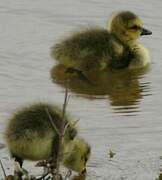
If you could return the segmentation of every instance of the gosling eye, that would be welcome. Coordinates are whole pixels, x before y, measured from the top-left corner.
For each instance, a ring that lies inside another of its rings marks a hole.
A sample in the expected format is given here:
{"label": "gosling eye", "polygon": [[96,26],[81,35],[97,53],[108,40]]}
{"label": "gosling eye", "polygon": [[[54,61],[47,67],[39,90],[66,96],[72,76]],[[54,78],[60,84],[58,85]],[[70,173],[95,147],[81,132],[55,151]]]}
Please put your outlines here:
{"label": "gosling eye", "polygon": [[137,30],[141,29],[140,26],[134,25],[129,28],[133,30]]}

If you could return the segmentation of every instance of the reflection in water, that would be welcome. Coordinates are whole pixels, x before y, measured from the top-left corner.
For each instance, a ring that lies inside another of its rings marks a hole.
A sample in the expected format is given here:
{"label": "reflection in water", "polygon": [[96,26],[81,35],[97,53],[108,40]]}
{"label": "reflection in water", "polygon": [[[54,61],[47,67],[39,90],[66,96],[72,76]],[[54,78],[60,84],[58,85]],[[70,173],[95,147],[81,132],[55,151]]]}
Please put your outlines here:
{"label": "reflection in water", "polygon": [[0,143],[0,149],[1,149],[5,148],[5,144]]}
{"label": "reflection in water", "polygon": [[67,72],[66,68],[62,65],[58,65],[53,67],[51,71],[51,75],[53,82],[57,83],[64,87],[65,87],[68,80],[68,86],[70,90],[80,96],[92,99],[103,98],[109,98],[112,107],[116,113],[131,113],[139,111],[139,104],[144,95],[148,95],[150,82],[141,83],[139,80],[143,77],[144,73],[145,73],[150,69],[148,68],[141,70],[114,70],[110,69],[105,71],[93,70],[84,73],[85,78],[84,78],[74,71],[75,72]]}

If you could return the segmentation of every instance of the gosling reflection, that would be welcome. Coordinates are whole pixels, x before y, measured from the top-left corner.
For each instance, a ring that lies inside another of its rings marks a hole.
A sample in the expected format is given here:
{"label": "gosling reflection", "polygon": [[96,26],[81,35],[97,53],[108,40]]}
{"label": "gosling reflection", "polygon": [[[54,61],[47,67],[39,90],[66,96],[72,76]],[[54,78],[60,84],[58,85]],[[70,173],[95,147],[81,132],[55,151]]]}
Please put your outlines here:
{"label": "gosling reflection", "polygon": [[88,71],[83,74],[74,71],[68,72],[66,68],[62,65],[57,65],[52,68],[51,73],[52,81],[64,87],[65,87],[68,80],[68,86],[71,91],[79,96],[80,96],[92,99],[102,98],[104,99],[108,97],[111,105],[113,109],[116,113],[131,113],[139,111],[139,106],[140,102],[143,98],[143,96],[148,95],[150,82],[141,83],[140,81],[145,73],[149,71],[149,67],[144,69],[131,71],[129,70],[123,70],[119,71],[110,69],[105,71],[94,70]]}

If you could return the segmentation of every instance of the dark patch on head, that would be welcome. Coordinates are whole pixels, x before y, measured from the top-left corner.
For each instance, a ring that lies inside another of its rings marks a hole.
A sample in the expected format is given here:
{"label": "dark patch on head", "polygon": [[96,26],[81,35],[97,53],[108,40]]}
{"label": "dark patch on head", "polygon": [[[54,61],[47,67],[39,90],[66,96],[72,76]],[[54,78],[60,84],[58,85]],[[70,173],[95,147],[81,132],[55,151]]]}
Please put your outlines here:
{"label": "dark patch on head", "polygon": [[138,18],[137,15],[136,15],[133,13],[129,11],[126,11],[119,13],[118,17],[119,15],[121,19],[124,23],[125,23],[131,20]]}
{"label": "dark patch on head", "polygon": [[[59,113],[55,112],[52,105],[44,104],[36,104],[26,108],[22,109],[19,113],[18,111],[14,117],[16,125],[14,129],[15,131],[15,133],[13,134],[22,135],[26,130],[30,130],[32,132],[37,132],[40,137],[44,137],[44,136],[46,133],[45,129],[47,131],[52,128],[49,118],[49,116],[46,111],[47,109],[49,113],[57,128],[60,129],[62,120]],[[19,131],[18,129],[19,127]]]}
{"label": "dark patch on head", "polygon": [[[63,121],[62,115],[62,111],[58,108],[52,105],[48,104],[39,103],[34,105],[33,105],[22,109],[15,113],[13,117],[10,120],[9,126],[7,132],[6,131],[6,136],[11,138],[12,139],[18,139],[22,137],[25,133],[30,131],[31,133],[33,132],[37,132],[37,133],[40,138],[44,137],[49,130],[53,129],[52,125],[50,121],[50,116],[58,130],[62,129],[61,128],[61,125]],[[67,135],[72,139],[74,138],[77,133],[75,128],[70,125],[67,129]],[[69,121],[68,117],[64,116],[64,124],[66,127],[66,125]],[[32,141],[33,136],[27,135],[29,136],[24,137],[30,141],[31,139]],[[57,133],[55,137],[58,137]]]}

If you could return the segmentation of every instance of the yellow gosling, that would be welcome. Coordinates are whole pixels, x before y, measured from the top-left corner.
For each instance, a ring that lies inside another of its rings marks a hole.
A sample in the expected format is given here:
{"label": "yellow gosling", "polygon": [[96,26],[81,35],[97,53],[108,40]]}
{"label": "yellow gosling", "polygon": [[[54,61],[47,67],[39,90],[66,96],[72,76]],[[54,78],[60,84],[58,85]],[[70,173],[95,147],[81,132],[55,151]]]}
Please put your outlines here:
{"label": "yellow gosling", "polygon": [[52,46],[51,54],[54,59],[68,68],[74,68],[80,70],[90,70],[94,68],[101,69],[101,70],[105,69],[109,67],[117,69],[124,68],[142,68],[150,63],[150,59],[149,54],[147,49],[141,45],[138,41],[139,37],[143,35],[148,35],[152,34],[152,32],[144,28],[142,22],[139,17],[135,14],[129,11],[122,11],[113,15],[109,22],[108,29],[100,28],[89,28],[79,32],[77,32],[59,42],[53,47]]}
{"label": "yellow gosling", "polygon": [[82,173],[86,171],[86,164],[89,158],[91,149],[90,150],[90,146],[86,143],[84,139],[77,137],[72,141],[64,144],[63,151],[64,155],[62,160],[64,165],[68,168],[80,173]]}
{"label": "yellow gosling", "polygon": [[[18,111],[10,118],[9,123],[7,127],[5,135],[8,147],[12,157],[21,164],[22,167],[23,160],[28,159],[26,160],[31,160],[35,161],[40,160],[46,160],[50,159],[53,155],[53,153],[58,153],[56,149],[57,149],[58,145],[58,135],[52,126],[47,113],[47,108],[49,113],[52,118],[53,122],[59,130],[62,120],[62,112],[60,108],[54,105],[49,104],[45,104],[35,104],[31,106],[22,108]],[[62,150],[63,154],[61,159],[64,166],[78,172],[82,172],[85,168],[86,163],[85,162],[87,159],[90,152],[90,148],[88,144],[82,139],[76,137],[77,131],[70,119],[67,115],[65,118],[65,126],[68,122],[69,126],[67,128],[65,135],[63,139],[63,145]]]}

